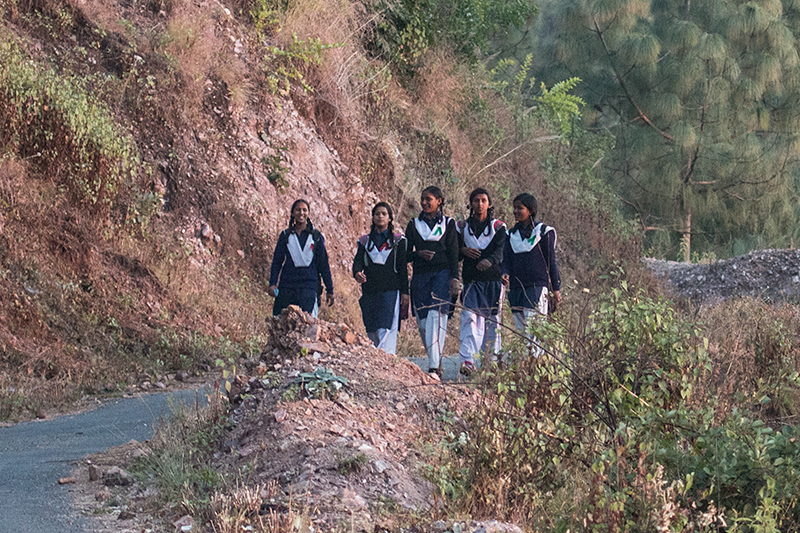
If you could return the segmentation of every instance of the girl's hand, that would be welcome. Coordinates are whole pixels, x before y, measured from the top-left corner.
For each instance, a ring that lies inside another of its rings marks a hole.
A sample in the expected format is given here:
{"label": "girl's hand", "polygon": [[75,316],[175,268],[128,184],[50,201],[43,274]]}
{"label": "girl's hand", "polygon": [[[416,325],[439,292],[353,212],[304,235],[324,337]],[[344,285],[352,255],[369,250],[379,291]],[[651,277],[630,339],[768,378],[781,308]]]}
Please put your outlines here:
{"label": "girl's hand", "polygon": [[360,284],[364,284],[367,280],[365,275],[363,272],[359,272],[354,275],[354,279]]}
{"label": "girl's hand", "polygon": [[326,304],[329,306],[333,306],[335,301],[334,294],[330,293],[327,293],[326,296]]}
{"label": "girl's hand", "polygon": [[511,286],[510,285],[510,279],[509,274],[503,274],[501,277],[502,283],[507,287]]}
{"label": "girl's hand", "polygon": [[275,297],[277,292],[277,286],[271,285],[273,286],[269,286],[267,291],[270,296]]}
{"label": "girl's hand", "polygon": [[557,303],[561,303],[562,299],[562,297],[560,291],[561,290],[555,290],[554,292],[553,290],[553,295]]}
{"label": "girl's hand", "polygon": [[435,252],[431,250],[421,250],[417,252],[417,253],[419,257],[427,261],[431,261],[433,258],[435,254]]}
{"label": "girl's hand", "polygon": [[480,259],[481,251],[475,248],[467,247],[461,247],[461,253],[465,256],[472,259]]}
{"label": "girl's hand", "polygon": [[484,259],[480,261],[479,261],[476,266],[477,270],[481,271],[485,271],[492,267],[492,263],[488,259]]}
{"label": "girl's hand", "polygon": [[450,283],[449,292],[451,296],[457,296],[461,290],[461,284],[459,280],[455,278],[451,278]]}

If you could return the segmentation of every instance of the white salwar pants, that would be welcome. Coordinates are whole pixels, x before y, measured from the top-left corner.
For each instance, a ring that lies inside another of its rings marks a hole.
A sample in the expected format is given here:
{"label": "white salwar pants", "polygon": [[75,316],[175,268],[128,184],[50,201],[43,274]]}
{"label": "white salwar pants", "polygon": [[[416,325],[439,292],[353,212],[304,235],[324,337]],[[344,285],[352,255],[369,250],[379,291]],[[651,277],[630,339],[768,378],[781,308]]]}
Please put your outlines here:
{"label": "white salwar pants", "polygon": [[428,354],[428,365],[429,371],[440,368],[441,362],[441,355],[443,351],[446,338],[446,333],[448,318],[448,314],[433,310],[429,310],[425,319],[421,319],[417,317],[418,328],[424,345]]}
{"label": "white salwar pants", "polygon": [[460,360],[461,364],[466,362],[475,363],[474,356],[479,353],[487,353],[493,351],[497,332],[496,318],[489,320],[473,311],[464,308],[461,312],[460,347]]}
{"label": "white salwar pants", "polygon": [[[543,320],[547,317],[548,311],[548,289],[544,286],[536,309],[525,308],[521,311],[512,311],[512,315],[514,320],[515,329],[518,331],[527,335],[527,327],[531,320]],[[543,352],[539,339],[533,337],[531,342],[528,343],[533,355],[536,357],[542,356]]]}

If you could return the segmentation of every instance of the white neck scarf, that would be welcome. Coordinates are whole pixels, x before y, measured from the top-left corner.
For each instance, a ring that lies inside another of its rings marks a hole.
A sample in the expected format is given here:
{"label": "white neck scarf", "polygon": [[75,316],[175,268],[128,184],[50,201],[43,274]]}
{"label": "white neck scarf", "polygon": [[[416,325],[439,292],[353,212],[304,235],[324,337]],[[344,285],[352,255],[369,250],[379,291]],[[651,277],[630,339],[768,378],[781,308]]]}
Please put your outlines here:
{"label": "white neck scarf", "polygon": [[288,238],[287,247],[294,263],[296,267],[308,267],[312,262],[314,255],[313,235],[309,235],[306,241],[305,247],[301,249],[298,236],[295,232],[291,232]]}
{"label": "white neck scarf", "polygon": [[414,218],[416,231],[424,241],[438,242],[442,238],[446,230],[446,227],[450,219],[445,216],[432,228],[425,221],[418,218]]}
{"label": "white neck scarf", "polygon": [[480,235],[474,235],[470,229],[467,220],[462,221],[456,226],[457,231],[463,235],[464,243],[467,247],[482,250],[487,248],[495,236],[498,229],[506,227],[504,223],[496,219],[492,219],[484,230]]}
{"label": "white neck scarf", "polygon": [[[526,253],[530,251],[539,243],[541,236],[541,228],[543,224],[540,221],[533,229],[531,237],[523,239],[520,231],[511,231],[509,238],[510,244],[514,253]],[[545,232],[553,232],[553,246],[555,246],[557,240],[555,229],[547,226]]]}

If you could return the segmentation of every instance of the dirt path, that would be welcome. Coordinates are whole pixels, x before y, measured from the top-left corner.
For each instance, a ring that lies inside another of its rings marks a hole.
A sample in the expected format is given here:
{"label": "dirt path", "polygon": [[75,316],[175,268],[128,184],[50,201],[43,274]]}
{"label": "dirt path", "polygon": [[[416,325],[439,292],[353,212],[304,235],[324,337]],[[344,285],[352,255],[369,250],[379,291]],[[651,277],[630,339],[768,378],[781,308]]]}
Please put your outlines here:
{"label": "dirt path", "polygon": [[87,455],[126,443],[133,439],[143,441],[151,437],[157,423],[169,414],[178,403],[193,405],[197,399],[204,400],[205,396],[193,389],[179,392],[145,395],[133,398],[107,401],[98,409],[78,414],[62,416],[48,420],[21,423],[11,427],[0,428],[0,500],[2,507],[0,514],[0,532],[68,533],[93,531],[91,518],[78,515],[71,495],[72,485],[58,485],[58,479],[67,477],[78,462]]}

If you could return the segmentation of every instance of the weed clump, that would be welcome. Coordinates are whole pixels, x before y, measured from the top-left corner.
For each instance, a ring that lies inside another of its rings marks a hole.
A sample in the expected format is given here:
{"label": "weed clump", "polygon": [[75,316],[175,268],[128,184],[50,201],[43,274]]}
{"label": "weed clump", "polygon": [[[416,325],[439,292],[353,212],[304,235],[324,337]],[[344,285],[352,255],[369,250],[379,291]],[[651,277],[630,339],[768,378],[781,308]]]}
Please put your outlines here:
{"label": "weed clump", "polygon": [[158,489],[158,496],[162,503],[181,506],[183,512],[199,516],[205,516],[213,494],[224,485],[224,477],[212,465],[214,454],[220,449],[227,422],[227,406],[215,396],[208,407],[189,411],[185,409],[178,410],[169,422],[161,425],[150,442],[151,452],[137,459],[130,468],[131,472],[138,477],[140,482],[154,484]]}
{"label": "weed clump", "polygon": [[80,81],[75,78],[61,75],[27,57],[11,39],[5,38],[0,43],[0,122],[3,126],[0,132],[0,147],[16,151],[19,157],[39,167],[46,173],[64,182],[79,201],[92,206],[111,206],[124,181],[135,176],[139,163],[138,149],[130,137],[119,130],[109,109],[103,104],[92,100]]}

